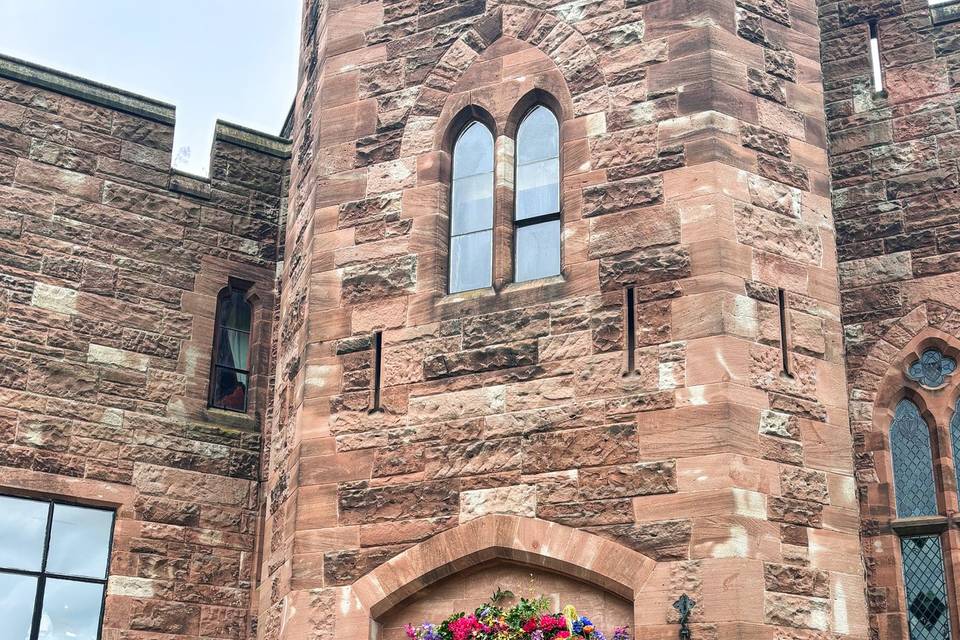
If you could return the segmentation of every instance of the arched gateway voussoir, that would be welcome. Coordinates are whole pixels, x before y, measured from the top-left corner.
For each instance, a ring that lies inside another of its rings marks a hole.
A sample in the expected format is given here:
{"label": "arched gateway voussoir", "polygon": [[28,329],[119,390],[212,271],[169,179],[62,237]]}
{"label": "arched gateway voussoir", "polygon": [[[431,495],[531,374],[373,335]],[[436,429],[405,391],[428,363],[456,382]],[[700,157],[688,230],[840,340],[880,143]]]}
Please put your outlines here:
{"label": "arched gateway voussoir", "polygon": [[362,577],[352,587],[354,594],[374,619],[422,588],[464,570],[495,559],[510,560],[555,571],[596,585],[631,600],[653,571],[655,560],[617,543],[587,532],[540,519],[507,515],[487,515],[443,532],[399,554]]}

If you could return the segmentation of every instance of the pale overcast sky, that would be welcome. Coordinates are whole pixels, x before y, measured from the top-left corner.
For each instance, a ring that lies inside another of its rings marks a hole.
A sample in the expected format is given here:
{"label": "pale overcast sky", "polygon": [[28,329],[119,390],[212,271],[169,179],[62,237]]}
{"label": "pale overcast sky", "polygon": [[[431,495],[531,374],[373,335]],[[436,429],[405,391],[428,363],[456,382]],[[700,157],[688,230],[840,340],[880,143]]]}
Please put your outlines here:
{"label": "pale overcast sky", "polygon": [[208,170],[209,152],[215,120],[219,118],[277,135],[295,96],[301,0],[0,0],[0,52],[175,104],[177,113],[175,151],[177,168],[205,175]]}

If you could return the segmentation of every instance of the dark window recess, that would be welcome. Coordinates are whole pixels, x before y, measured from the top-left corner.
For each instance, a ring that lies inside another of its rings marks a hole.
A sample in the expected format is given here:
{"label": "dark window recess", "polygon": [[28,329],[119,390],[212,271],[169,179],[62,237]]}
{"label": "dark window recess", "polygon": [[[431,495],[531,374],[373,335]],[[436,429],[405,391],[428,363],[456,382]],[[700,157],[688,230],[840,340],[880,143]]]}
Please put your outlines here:
{"label": "dark window recess", "polygon": [[792,377],[790,365],[790,358],[788,341],[788,330],[785,293],[784,289],[780,288],[778,292],[779,329],[782,367],[782,372],[787,376]]}
{"label": "dark window recess", "polygon": [[635,292],[634,288],[630,287],[625,289],[624,301],[625,327],[625,363],[624,376],[632,373],[635,369],[635,351],[636,347],[635,340],[636,317]]}
{"label": "dark window recess", "polygon": [[382,361],[382,331],[376,331],[373,335],[373,370],[372,393],[372,400],[370,412],[375,412],[381,410],[381,383]]}
{"label": "dark window recess", "polygon": [[210,407],[239,412],[245,412],[247,408],[250,373],[249,357],[252,314],[251,304],[246,300],[246,291],[240,287],[230,286],[223,290],[218,297],[214,345],[214,355],[211,384]]}
{"label": "dark window recess", "polygon": [[19,640],[57,639],[96,640],[100,637],[114,523],[114,511],[106,509],[83,507],[56,502],[0,496],[0,618],[3,628],[3,637]]}

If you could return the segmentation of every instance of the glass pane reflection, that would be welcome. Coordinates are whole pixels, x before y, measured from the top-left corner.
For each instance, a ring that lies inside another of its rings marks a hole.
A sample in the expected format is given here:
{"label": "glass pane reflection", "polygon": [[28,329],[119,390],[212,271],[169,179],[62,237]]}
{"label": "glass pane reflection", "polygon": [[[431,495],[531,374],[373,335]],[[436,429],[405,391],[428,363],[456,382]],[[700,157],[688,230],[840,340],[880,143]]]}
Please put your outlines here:
{"label": "glass pane reflection", "polygon": [[0,624],[3,630],[4,637],[8,637],[12,640],[28,640],[30,635],[36,591],[37,578],[33,577],[0,572]]}
{"label": "glass pane reflection", "polygon": [[46,532],[46,526],[49,510],[49,503],[12,497],[0,496],[0,560],[0,568],[6,568],[35,571],[40,571]]}
{"label": "glass pane reflection", "polygon": [[493,172],[494,168],[494,142],[492,134],[487,127],[478,122],[473,122],[466,127],[455,144],[453,164],[453,179]]}
{"label": "glass pane reflection", "polygon": [[494,204],[494,141],[491,132],[479,122],[473,122],[466,127],[456,142],[453,153],[453,176],[451,200],[449,292],[454,293],[491,286],[492,278],[492,235]]}
{"label": "glass pane reflection", "polygon": [[450,292],[468,291],[489,286],[491,282],[491,273],[492,231],[488,230],[452,238],[450,270],[451,274]]}
{"label": "glass pane reflection", "polygon": [[38,640],[97,640],[104,586],[100,584],[48,578],[45,585]]}
{"label": "glass pane reflection", "polygon": [[515,219],[520,220],[532,217],[559,212],[559,126],[556,118],[550,110],[540,104],[529,112],[520,124],[517,140],[517,162]]}
{"label": "glass pane reflection", "polygon": [[50,546],[47,563],[47,571],[51,573],[92,578],[104,578],[106,574],[113,515],[111,511],[56,504],[54,508]]}
{"label": "glass pane reflection", "polygon": [[541,215],[558,212],[560,207],[559,198],[559,158],[555,158],[531,164],[518,166],[517,181],[516,212],[516,219],[520,220]]}
{"label": "glass pane reflection", "polygon": [[556,117],[546,106],[538,105],[527,114],[520,125],[517,142],[518,146],[517,159],[518,164],[528,164],[559,156],[559,127]]}
{"label": "glass pane reflection", "polygon": [[554,220],[548,222],[516,228],[516,281],[524,281],[556,275],[560,273],[560,220]]}

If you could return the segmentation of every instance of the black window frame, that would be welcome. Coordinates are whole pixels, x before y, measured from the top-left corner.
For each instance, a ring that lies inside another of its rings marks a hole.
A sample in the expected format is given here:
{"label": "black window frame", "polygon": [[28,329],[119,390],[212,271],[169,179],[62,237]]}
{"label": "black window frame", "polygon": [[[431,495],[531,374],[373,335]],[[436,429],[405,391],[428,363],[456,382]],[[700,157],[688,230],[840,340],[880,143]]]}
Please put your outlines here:
{"label": "black window frame", "polygon": [[[231,278],[228,284],[221,289],[217,296],[214,315],[214,333],[207,404],[208,409],[213,409],[246,415],[250,405],[250,396],[252,373],[252,343],[254,323],[254,306],[248,299],[249,290],[252,284]],[[243,409],[236,409],[217,405],[216,400],[218,373],[221,369],[246,376],[246,389],[243,398],[244,402]],[[218,364],[218,356],[225,328],[234,331],[247,334],[247,370]],[[226,299],[230,298],[235,293],[240,293],[249,309],[250,322],[247,331],[224,326],[221,314],[221,303]]]}
{"label": "black window frame", "polygon": [[[115,508],[87,504],[63,499],[43,498],[5,493],[0,493],[0,498],[8,498],[25,500],[47,504],[47,515],[43,545],[43,551],[40,570],[36,571],[4,567],[0,566],[0,573],[33,577],[37,579],[36,591],[33,606],[33,614],[31,619],[30,640],[38,640],[43,609],[46,581],[48,577],[52,579],[102,585],[102,591],[100,611],[97,629],[97,639],[102,638],[106,599],[115,534],[116,530],[117,512]],[[106,566],[103,579],[93,578],[54,573],[46,570],[50,547],[54,510],[56,505],[75,507],[94,510],[111,512],[110,536],[108,540]]]}

